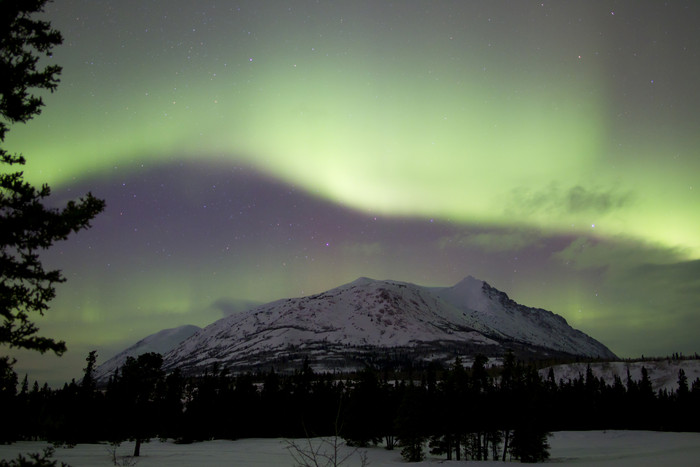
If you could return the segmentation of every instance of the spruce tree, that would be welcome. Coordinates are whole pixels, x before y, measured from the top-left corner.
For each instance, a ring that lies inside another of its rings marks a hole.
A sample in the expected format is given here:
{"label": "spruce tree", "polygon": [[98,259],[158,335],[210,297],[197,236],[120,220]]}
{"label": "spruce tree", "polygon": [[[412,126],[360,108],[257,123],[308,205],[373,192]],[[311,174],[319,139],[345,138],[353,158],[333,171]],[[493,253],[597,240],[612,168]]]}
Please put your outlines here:
{"label": "spruce tree", "polygon": [[549,458],[549,447],[548,439],[549,433],[536,424],[526,425],[517,428],[514,433],[511,446],[511,450],[514,456],[524,463],[528,463],[543,462]]}
{"label": "spruce tree", "polygon": [[648,400],[653,399],[654,395],[653,387],[647,370],[643,365],[641,371],[642,377],[639,383],[639,387],[640,395],[643,399]]}
{"label": "spruce tree", "polygon": [[87,367],[84,370],[84,374],[83,378],[81,382],[81,387],[83,391],[88,394],[94,393],[96,389],[96,383],[94,374],[96,365],[97,358],[97,354],[96,349],[92,351],[91,350],[86,358]]}
{"label": "spruce tree", "polygon": [[[95,198],[89,193],[83,198],[69,202],[61,210],[44,205],[51,192],[47,184],[38,189],[24,180],[23,172],[14,168],[25,164],[25,157],[0,149],[0,163],[4,168],[0,176],[0,288],[0,314],[2,321],[0,328],[0,345],[46,352],[50,350],[59,355],[66,350],[65,342],[38,335],[39,329],[33,321],[37,315],[43,315],[55,294],[54,284],[65,281],[59,270],[46,270],[40,260],[39,252],[50,247],[54,242],[66,239],[70,233],[89,227],[89,223],[104,207],[104,202]],[[56,89],[61,68],[55,64],[40,68],[39,61],[42,55],[50,56],[53,47],[62,42],[62,36],[48,22],[32,19],[33,14],[42,12],[47,0],[0,1],[0,143],[4,141],[11,124],[25,123],[40,113],[43,103],[41,98],[31,93],[35,90],[47,90],[52,92]]]}
{"label": "spruce tree", "polygon": [[410,385],[406,390],[397,415],[395,422],[396,431],[398,435],[401,448],[402,446],[401,454],[404,460],[408,462],[419,462],[423,460],[425,456],[423,451],[423,447],[428,435],[426,431],[426,408],[424,404],[424,396],[422,388],[418,388]]}
{"label": "spruce tree", "polygon": [[372,444],[376,445],[381,441],[382,435],[380,415],[381,411],[381,395],[378,377],[372,369],[366,368],[357,375],[357,381],[349,395],[345,412],[345,420],[341,434],[350,446],[366,447]]}
{"label": "spruce tree", "polygon": [[[34,321],[48,310],[48,303],[55,297],[55,284],[66,281],[59,270],[45,270],[38,254],[73,233],[89,227],[92,219],[104,209],[104,202],[88,194],[83,198],[70,201],[62,208],[46,207],[51,191],[46,184],[38,188],[25,181],[23,171],[16,169],[27,161],[21,154],[13,154],[0,147],[0,265],[0,346],[63,354],[66,349],[65,342],[41,335]],[[44,104],[42,98],[33,93],[40,91],[54,91],[58,84],[61,67],[57,65],[40,66],[39,61],[44,56],[50,57],[54,47],[62,42],[62,35],[46,21],[36,20],[32,16],[43,11],[49,0],[0,0],[0,143],[4,143],[11,125],[27,122],[40,113]],[[27,459],[21,456],[9,463],[2,461],[1,465],[57,465],[48,459],[49,453],[32,455]],[[0,359],[9,367],[13,364],[7,359]]]}
{"label": "spruce tree", "polygon": [[17,436],[16,429],[9,421],[18,419],[16,399],[18,379],[16,372],[12,369],[12,363],[8,357],[2,357],[0,360],[0,408],[3,413],[3,418],[4,422],[0,424],[0,443],[2,444],[11,442],[16,440]]}
{"label": "spruce tree", "polygon": [[460,358],[456,357],[454,362],[450,371],[446,372],[443,386],[443,390],[445,395],[445,417],[444,426],[447,431],[446,438],[447,436],[448,451],[454,450],[456,460],[460,460],[462,451],[462,441],[466,428],[472,420],[473,416],[471,409],[473,401],[468,396],[470,381],[466,371]]}
{"label": "spruce tree", "polygon": [[681,368],[678,373],[678,384],[677,382],[678,387],[676,393],[677,397],[681,400],[685,399],[689,394],[688,379],[686,375],[684,370]]}
{"label": "spruce tree", "polygon": [[101,395],[98,391],[94,373],[97,359],[97,352],[94,350],[89,352],[86,361],[87,365],[84,369],[84,374],[81,382],[77,387],[75,398],[77,399],[75,413],[71,415],[71,419],[75,419],[76,429],[76,438],[78,442],[96,442],[100,440],[101,430],[96,428],[101,425],[97,419],[100,409]]}
{"label": "spruce tree", "polygon": [[111,408],[114,412],[114,420],[120,422],[119,426],[115,427],[114,441],[120,441],[124,439],[133,439],[135,443],[133,456],[137,458],[140,454],[141,443],[150,439],[158,434],[158,429],[162,428],[158,417],[160,408],[163,404],[164,396],[164,372],[162,368],[162,355],[153,352],[140,355],[136,358],[128,357],[121,369],[121,373],[112,383],[109,396]]}

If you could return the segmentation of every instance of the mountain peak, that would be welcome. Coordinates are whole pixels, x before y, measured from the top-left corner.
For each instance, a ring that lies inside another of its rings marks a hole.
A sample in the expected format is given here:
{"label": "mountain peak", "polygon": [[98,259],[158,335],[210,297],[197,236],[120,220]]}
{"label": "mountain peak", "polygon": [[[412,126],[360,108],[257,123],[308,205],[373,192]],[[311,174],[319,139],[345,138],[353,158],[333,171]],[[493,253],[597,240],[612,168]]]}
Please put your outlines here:
{"label": "mountain peak", "polygon": [[468,275],[460,281],[451,287],[454,289],[461,290],[481,290],[486,281],[484,281],[476,278],[470,275]]}
{"label": "mountain peak", "polygon": [[453,286],[445,288],[434,288],[433,290],[437,295],[451,303],[461,308],[466,307],[473,310],[482,310],[486,307],[488,307],[489,297],[484,294],[484,287],[487,283],[469,275]]}
{"label": "mountain peak", "polygon": [[476,282],[481,283],[485,282],[484,281],[475,277],[471,275],[467,275],[467,276],[457,283],[456,286],[462,284],[467,284]]}
{"label": "mountain peak", "polygon": [[267,369],[273,366],[280,371],[295,369],[305,359],[322,371],[348,371],[361,368],[368,364],[396,364],[398,358],[413,361],[427,360],[449,362],[458,354],[468,358],[478,353],[494,357],[503,356],[508,349],[528,358],[559,356],[615,357],[613,353],[603,345],[581,332],[570,327],[563,318],[548,311],[517,304],[500,291],[469,275],[452,287],[426,287],[404,282],[361,277],[352,282],[315,295],[278,300],[245,312],[223,318],[182,342],[164,357],[166,369],[180,368],[184,373],[202,373],[214,363],[233,372]]}
{"label": "mountain peak", "polygon": [[368,277],[362,276],[356,279],[347,285],[360,286],[362,286],[370,283],[377,282],[377,280]]}

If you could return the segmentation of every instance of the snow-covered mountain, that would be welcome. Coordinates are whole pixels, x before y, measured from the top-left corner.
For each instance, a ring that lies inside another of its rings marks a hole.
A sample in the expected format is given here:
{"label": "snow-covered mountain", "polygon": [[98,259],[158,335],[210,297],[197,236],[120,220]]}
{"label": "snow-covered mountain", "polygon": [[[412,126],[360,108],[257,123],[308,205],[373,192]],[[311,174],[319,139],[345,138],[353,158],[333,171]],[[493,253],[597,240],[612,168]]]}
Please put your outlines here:
{"label": "snow-covered mountain", "polygon": [[165,356],[165,369],[179,368],[187,373],[200,373],[214,365],[236,371],[274,368],[277,372],[297,367],[305,357],[313,367],[331,371],[362,367],[365,363],[402,359],[452,361],[456,355],[468,356],[480,353],[490,356],[503,355],[508,348],[523,356],[572,356],[616,358],[607,347],[583,333],[570,327],[563,318],[549,311],[520,305],[509,299],[506,294],[475,278],[468,277],[452,287],[432,288],[401,282],[363,278],[317,295],[279,300],[242,313],[226,317],[206,327],[182,342]]}
{"label": "snow-covered mountain", "polygon": [[197,326],[191,325],[185,325],[175,328],[162,330],[154,334],[148,336],[109,359],[95,369],[95,377],[97,381],[106,382],[110,375],[112,375],[117,368],[121,367],[129,356],[136,357],[145,353],[154,352],[162,354],[166,354],[180,343],[201,329]]}

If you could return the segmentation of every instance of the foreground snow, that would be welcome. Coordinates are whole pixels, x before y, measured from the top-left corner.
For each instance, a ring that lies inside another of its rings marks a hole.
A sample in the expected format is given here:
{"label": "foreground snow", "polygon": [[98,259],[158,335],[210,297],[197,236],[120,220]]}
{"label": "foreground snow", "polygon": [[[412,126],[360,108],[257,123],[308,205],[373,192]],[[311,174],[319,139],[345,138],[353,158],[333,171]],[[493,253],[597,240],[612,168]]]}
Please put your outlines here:
{"label": "foreground snow", "polygon": [[[592,466],[696,466],[700,457],[700,433],[676,433],[633,431],[592,431],[588,432],[557,432],[550,438],[551,450],[551,462],[561,465]],[[257,466],[292,466],[295,462],[287,449],[288,443],[280,439],[245,439],[234,441],[221,440],[184,445],[155,441],[142,446],[142,455],[134,464],[140,467],[163,466],[220,466],[224,465]],[[57,448],[54,457],[75,467],[113,465],[108,445],[79,445],[74,448]],[[484,462],[447,462],[442,459],[428,457],[427,461],[415,464],[407,464],[402,461],[399,450],[387,451],[381,448],[366,449],[368,462],[373,467],[404,465],[483,465]],[[0,459],[12,459],[19,453],[36,452],[44,448],[47,443],[33,442],[21,442],[7,446],[0,446]],[[124,443],[118,449],[118,455],[131,454],[133,443]],[[356,452],[344,466],[360,466],[360,458]],[[296,440],[301,446],[306,440]]]}

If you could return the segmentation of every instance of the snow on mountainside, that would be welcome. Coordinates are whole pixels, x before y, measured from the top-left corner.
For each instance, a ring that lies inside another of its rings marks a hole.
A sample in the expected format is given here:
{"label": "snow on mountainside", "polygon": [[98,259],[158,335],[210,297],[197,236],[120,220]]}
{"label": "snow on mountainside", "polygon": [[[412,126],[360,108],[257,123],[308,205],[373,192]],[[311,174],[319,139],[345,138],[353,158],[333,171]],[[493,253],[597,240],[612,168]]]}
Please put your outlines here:
{"label": "snow on mountainside", "polygon": [[447,288],[435,288],[429,289],[436,295],[467,314],[473,327],[487,334],[554,349],[575,355],[594,356],[609,358],[616,357],[605,346],[580,331],[571,328],[563,317],[546,310],[519,305],[504,293],[492,287],[485,282],[469,276],[455,286]]}
{"label": "snow on mountainside", "polygon": [[106,361],[95,369],[95,377],[97,381],[106,381],[114,372],[117,368],[121,367],[129,356],[136,357],[145,353],[154,352],[162,354],[166,354],[180,343],[201,329],[197,326],[191,325],[186,325],[175,328],[162,330],[154,334],[150,335]]}
{"label": "snow on mountainside", "polygon": [[165,356],[165,369],[181,368],[185,372],[198,373],[215,364],[233,371],[274,367],[283,371],[306,357],[315,366],[330,370],[361,366],[368,358],[375,359],[378,354],[386,358],[399,355],[414,359],[450,361],[458,354],[467,355],[473,354],[502,355],[508,348],[537,355],[571,355],[612,358],[616,357],[605,346],[569,326],[563,318],[545,310],[521,306],[484,282],[469,277],[452,287],[432,288],[388,280],[382,281],[363,278],[317,295],[279,300],[242,313],[226,317],[206,327],[182,342]]}

